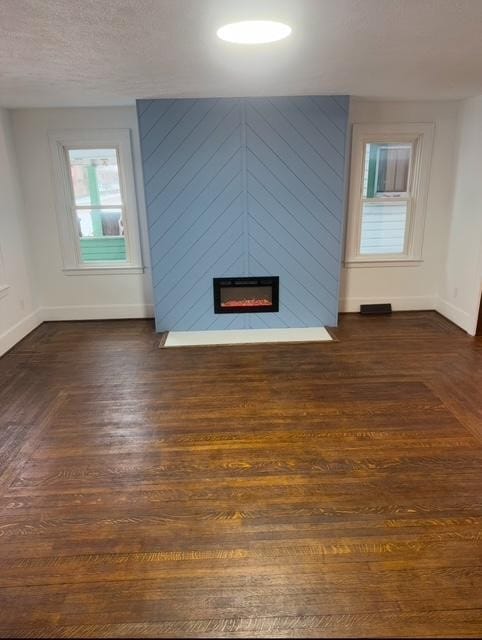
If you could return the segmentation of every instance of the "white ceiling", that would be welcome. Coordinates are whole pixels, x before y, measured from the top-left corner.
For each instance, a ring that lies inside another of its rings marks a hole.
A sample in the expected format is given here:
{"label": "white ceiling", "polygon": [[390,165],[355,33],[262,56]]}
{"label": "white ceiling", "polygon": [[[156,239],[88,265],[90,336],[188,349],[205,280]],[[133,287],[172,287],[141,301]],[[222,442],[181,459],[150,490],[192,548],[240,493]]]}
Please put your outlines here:
{"label": "white ceiling", "polygon": [[[450,99],[482,94],[482,0],[13,0],[0,0],[0,105],[12,107],[120,105],[132,104],[136,98],[161,97],[343,93],[367,97],[414,99]],[[245,47],[221,42],[215,37],[216,28],[226,22],[249,18],[267,18],[285,21],[293,27],[292,37],[278,43]]]}

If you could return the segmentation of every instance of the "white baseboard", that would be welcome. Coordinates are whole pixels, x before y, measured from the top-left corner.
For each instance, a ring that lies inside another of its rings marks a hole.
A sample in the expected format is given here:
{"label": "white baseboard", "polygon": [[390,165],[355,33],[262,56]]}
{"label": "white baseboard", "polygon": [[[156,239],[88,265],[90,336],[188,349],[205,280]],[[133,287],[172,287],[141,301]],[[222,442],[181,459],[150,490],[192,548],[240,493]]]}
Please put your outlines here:
{"label": "white baseboard", "polygon": [[7,331],[0,335],[0,356],[4,354],[33,330],[42,323],[43,319],[40,310],[36,310],[18,322]]}
{"label": "white baseboard", "polygon": [[0,356],[4,354],[44,321],[119,319],[153,318],[154,314],[154,305],[144,305],[111,305],[81,306],[43,307],[38,309],[21,320],[0,336]]}
{"label": "white baseboard", "polygon": [[471,335],[475,335],[476,325],[476,320],[469,313],[447,301],[439,297],[437,301],[436,310],[442,315],[464,330]]}
{"label": "white baseboard", "polygon": [[394,311],[427,310],[432,310],[436,309],[436,305],[437,299],[435,295],[433,296],[390,297],[388,296],[383,297],[349,298],[340,298],[339,312],[359,312],[361,304],[378,304],[387,303],[391,304]]}
{"label": "white baseboard", "polygon": [[[10,349],[44,321],[89,320],[143,318],[152,318],[154,314],[154,306],[147,304],[140,304],[136,305],[97,305],[49,307],[43,307],[25,317],[7,331],[0,335],[0,356]],[[469,313],[436,296],[418,296],[414,297],[345,298],[340,300],[340,312],[358,312],[361,304],[391,303],[394,311],[435,309],[441,314],[472,335],[475,333],[475,322]]]}
{"label": "white baseboard", "polygon": [[129,305],[84,305],[49,307],[41,307],[42,321],[94,320],[113,319],[125,319],[152,318],[154,315],[154,309],[153,305],[145,304],[133,304]]}

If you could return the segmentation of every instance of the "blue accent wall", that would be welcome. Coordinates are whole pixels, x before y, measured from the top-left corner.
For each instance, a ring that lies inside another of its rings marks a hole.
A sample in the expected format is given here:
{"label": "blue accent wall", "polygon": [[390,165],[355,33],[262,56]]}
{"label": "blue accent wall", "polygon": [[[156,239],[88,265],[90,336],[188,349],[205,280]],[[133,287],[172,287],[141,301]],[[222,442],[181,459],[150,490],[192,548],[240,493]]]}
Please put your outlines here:
{"label": "blue accent wall", "polygon": [[[345,184],[345,146],[349,98],[345,96],[303,96],[270,98],[141,100],[137,103],[148,219],[157,330],[200,330],[279,327],[332,326],[337,324],[340,266],[342,245]],[[280,313],[213,314],[212,277],[280,275]]]}

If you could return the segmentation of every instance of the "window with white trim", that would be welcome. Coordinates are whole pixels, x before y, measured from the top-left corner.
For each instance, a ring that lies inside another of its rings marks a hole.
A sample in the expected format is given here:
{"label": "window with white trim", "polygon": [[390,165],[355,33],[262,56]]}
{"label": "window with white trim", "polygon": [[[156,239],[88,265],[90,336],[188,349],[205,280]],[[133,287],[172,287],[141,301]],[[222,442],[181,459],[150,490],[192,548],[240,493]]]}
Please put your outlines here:
{"label": "window with white trim", "polygon": [[422,253],[424,222],[429,179],[433,132],[433,124],[411,124],[377,125],[354,124],[353,129],[348,219],[345,263],[349,266],[368,266],[382,263],[402,265],[422,261]]}
{"label": "window with white trim", "polygon": [[129,130],[55,131],[49,134],[57,196],[57,209],[64,270],[73,274],[125,272],[129,273],[142,271],[136,200]]}

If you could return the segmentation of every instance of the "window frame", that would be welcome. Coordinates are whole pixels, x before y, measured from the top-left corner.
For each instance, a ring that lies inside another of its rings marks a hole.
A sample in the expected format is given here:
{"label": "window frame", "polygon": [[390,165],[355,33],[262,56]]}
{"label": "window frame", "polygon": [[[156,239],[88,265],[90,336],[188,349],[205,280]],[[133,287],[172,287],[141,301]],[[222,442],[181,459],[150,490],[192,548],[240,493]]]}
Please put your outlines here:
{"label": "window frame", "polygon": [[[143,273],[144,269],[141,252],[138,213],[132,155],[131,134],[130,129],[103,129],[87,130],[54,130],[48,134],[51,153],[56,201],[56,208],[63,265],[63,272],[67,275],[89,275]],[[75,203],[70,172],[70,163],[68,157],[68,149],[94,149],[109,148],[116,149],[121,195],[123,202],[118,208],[122,209],[126,255],[126,261],[98,261],[87,263],[81,261],[80,241],[76,222]]]}
{"label": "window frame", "polygon": [[[345,253],[345,267],[415,266],[423,261],[422,251],[432,152],[434,127],[432,123],[361,124],[355,123],[352,129],[352,143]],[[369,198],[370,201],[395,203],[407,200],[407,220],[405,230],[404,252],[395,254],[360,254],[362,215],[363,204],[367,199],[363,194],[365,163],[365,150],[368,143],[378,144],[397,143],[410,143],[413,149],[410,163],[408,183],[410,191],[402,197],[390,196]]]}

